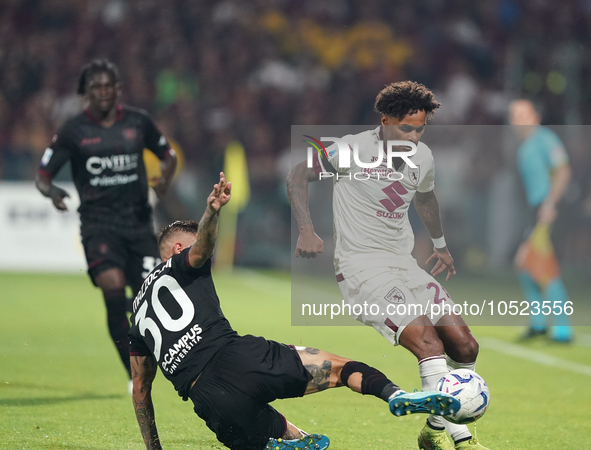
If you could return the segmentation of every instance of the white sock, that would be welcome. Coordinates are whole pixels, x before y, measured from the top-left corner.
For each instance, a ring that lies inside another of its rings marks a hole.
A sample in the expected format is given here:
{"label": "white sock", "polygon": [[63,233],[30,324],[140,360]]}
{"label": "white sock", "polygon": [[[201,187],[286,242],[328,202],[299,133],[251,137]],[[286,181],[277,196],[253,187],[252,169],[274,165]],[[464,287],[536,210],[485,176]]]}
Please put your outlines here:
{"label": "white sock", "polygon": [[[466,439],[470,439],[472,436],[467,426],[455,424],[445,420],[444,421],[445,428],[452,438],[454,442]],[[447,356],[446,360],[449,370],[462,369],[466,369],[474,371],[476,362],[468,363],[459,363]]]}
{"label": "white sock", "polygon": [[475,369],[476,362],[475,361],[471,363],[460,363],[455,361],[448,356],[447,355],[446,360],[447,366],[450,371],[458,369],[466,369],[474,371]]}
{"label": "white sock", "polygon": [[[448,370],[446,362],[445,355],[426,357],[418,362],[419,369],[419,373],[421,380],[422,388],[424,391],[436,389],[436,385],[439,380],[448,373]],[[445,421],[440,417],[442,416],[429,415],[428,420],[429,423],[432,427],[444,429],[445,425]]]}

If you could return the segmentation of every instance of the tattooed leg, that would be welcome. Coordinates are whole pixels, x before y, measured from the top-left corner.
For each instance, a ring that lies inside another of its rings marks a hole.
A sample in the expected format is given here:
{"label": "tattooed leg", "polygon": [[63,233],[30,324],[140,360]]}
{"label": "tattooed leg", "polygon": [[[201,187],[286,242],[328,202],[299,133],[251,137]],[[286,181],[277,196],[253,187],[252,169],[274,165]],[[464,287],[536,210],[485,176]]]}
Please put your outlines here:
{"label": "tattooed leg", "polygon": [[340,373],[343,367],[349,360],[322,350],[308,347],[296,347],[299,355],[305,368],[309,371],[313,378],[308,384],[306,390],[306,394],[319,392],[328,388],[338,387],[343,385],[340,379]]}
{"label": "tattooed leg", "polygon": [[401,389],[393,383],[380,371],[363,363],[344,358],[318,349],[306,347],[296,347],[303,364],[312,376],[312,380],[308,383],[305,395],[331,388],[345,385],[355,392],[373,395],[386,401],[392,394]]}

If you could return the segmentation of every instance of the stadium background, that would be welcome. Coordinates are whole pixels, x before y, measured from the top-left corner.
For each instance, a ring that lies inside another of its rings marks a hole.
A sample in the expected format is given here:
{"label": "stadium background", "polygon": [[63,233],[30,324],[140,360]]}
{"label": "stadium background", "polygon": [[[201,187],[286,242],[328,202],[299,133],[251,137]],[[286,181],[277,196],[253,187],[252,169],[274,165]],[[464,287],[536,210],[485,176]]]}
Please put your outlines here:
{"label": "stadium background", "polygon": [[[224,148],[231,139],[241,140],[246,151],[251,187],[251,202],[240,218],[236,260],[237,264],[289,268],[290,213],[283,181],[289,169],[290,124],[376,124],[378,119],[371,107],[376,94],[386,82],[414,78],[432,88],[443,105],[432,124],[477,125],[505,125],[507,103],[517,95],[532,95],[544,108],[544,122],[557,125],[583,125],[591,120],[591,49],[591,3],[583,0],[566,2],[494,0],[476,1],[302,1],[210,2],[170,1],[163,8],[158,1],[6,0],[0,6],[0,176],[2,180],[32,180],[40,157],[59,124],[82,107],[74,91],[81,66],[93,57],[107,56],[119,65],[123,81],[123,102],[150,110],[167,136],[178,142],[186,158],[185,168],[177,183],[177,196],[169,198],[161,222],[180,215],[198,218],[203,195],[222,166]],[[464,163],[456,164],[459,154],[447,153],[438,159],[440,193],[448,240],[462,270],[506,267],[520,238],[521,187],[514,171],[514,148],[491,148],[477,144],[467,151],[457,148]],[[564,201],[562,220],[557,224],[558,252],[566,267],[589,268],[591,260],[591,155],[587,142],[571,131],[565,134],[575,176]],[[69,170],[63,170],[60,178],[67,179]]]}
{"label": "stadium background", "polygon": [[[59,242],[35,242],[24,223],[48,224],[49,201],[32,191],[45,210],[18,196],[25,185],[31,187],[41,155],[59,125],[83,106],[74,91],[81,67],[93,57],[108,57],[119,66],[123,81],[123,102],[148,109],[164,132],[182,148],[185,161],[173,194],[159,205],[158,221],[201,216],[204,197],[221,169],[227,144],[237,138],[245,148],[251,189],[250,201],[237,220],[236,263],[243,269],[216,278],[226,313],[239,332],[261,334],[280,341],[315,345],[380,367],[404,386],[419,387],[414,360],[405,351],[393,350],[368,328],[289,327],[289,286],[291,219],[284,182],[290,165],[290,125],[377,124],[372,108],[376,93],[391,80],[415,79],[432,88],[443,105],[432,124],[462,132],[477,126],[505,125],[507,104],[517,96],[530,95],[543,106],[545,123],[557,125],[572,162],[573,175],[556,228],[557,246],[571,296],[589,318],[591,255],[591,154],[586,138],[591,117],[591,1],[583,0],[388,1],[384,0],[218,1],[156,0],[2,0],[0,10],[0,204],[11,199],[24,209],[2,209],[0,258],[0,406],[6,413],[0,426],[0,448],[98,449],[103,448],[142,448],[122,373],[109,342],[100,293],[81,275],[45,275],[10,272],[12,258],[28,246],[47,269],[59,259]],[[537,342],[527,346],[513,344],[519,331],[506,326],[476,330],[481,346],[479,368],[493,388],[496,403],[480,426],[481,441],[492,448],[529,449],[586,448],[589,440],[588,421],[590,328],[577,327],[575,344],[567,348]],[[510,140],[503,149],[480,142],[470,147],[434,149],[438,169],[437,182],[447,239],[460,271],[448,287],[456,302],[493,295],[495,299],[522,300],[510,264],[526,221],[523,196],[515,165],[515,142]],[[321,397],[280,403],[281,409],[307,430],[327,432],[339,448],[389,448],[414,448],[418,423],[411,417],[399,421],[396,436],[382,437],[391,417],[376,413],[377,403],[339,391]],[[155,401],[166,448],[220,448],[213,437],[159,378]],[[418,262],[431,244],[415,218]],[[330,225],[321,214],[313,218],[328,240]],[[550,386],[554,394],[534,403],[524,385],[545,396]],[[67,224],[77,239],[76,216],[72,214]],[[57,180],[67,182],[70,174],[64,169]],[[569,408],[564,421],[555,418]]]}

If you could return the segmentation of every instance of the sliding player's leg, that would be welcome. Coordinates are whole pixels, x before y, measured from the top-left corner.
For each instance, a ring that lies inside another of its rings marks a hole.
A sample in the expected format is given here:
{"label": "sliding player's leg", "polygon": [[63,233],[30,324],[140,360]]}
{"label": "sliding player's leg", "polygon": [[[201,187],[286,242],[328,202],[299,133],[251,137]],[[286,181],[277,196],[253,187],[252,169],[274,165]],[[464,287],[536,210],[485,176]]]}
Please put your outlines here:
{"label": "sliding player's leg", "polygon": [[283,436],[283,437],[277,439],[271,438],[264,450],[323,450],[329,447],[330,442],[327,436],[317,434],[308,434],[286,420],[287,428]]}
{"label": "sliding player's leg", "polygon": [[328,447],[328,439],[320,435],[309,435],[287,421],[284,416],[268,404],[278,398],[300,397],[304,395],[307,384],[312,377],[304,368],[294,348],[258,337],[244,336],[220,350],[210,361],[194,383],[189,394],[197,414],[216,435],[219,441],[229,448],[238,450],[285,449],[302,449],[308,445],[310,450],[320,450]]}
{"label": "sliding player's leg", "polygon": [[306,395],[334,387],[345,386],[356,392],[366,395],[372,395],[389,403],[390,411],[397,416],[415,413],[429,413],[441,415],[449,414],[450,410],[458,410],[459,402],[448,395],[435,391],[408,393],[403,391],[380,371],[362,362],[352,360],[335,355],[325,351],[307,347],[296,347],[296,348],[304,366],[312,376],[306,388]]}

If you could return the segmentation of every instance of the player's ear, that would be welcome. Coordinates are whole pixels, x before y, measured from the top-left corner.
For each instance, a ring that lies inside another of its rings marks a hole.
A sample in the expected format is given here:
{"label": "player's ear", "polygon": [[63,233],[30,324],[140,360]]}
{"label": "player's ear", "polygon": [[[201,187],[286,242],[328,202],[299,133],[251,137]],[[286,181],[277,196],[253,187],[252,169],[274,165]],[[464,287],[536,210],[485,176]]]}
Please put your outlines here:
{"label": "player's ear", "polygon": [[381,119],[382,126],[383,125],[388,125],[388,116],[384,114],[382,114]]}
{"label": "player's ear", "polygon": [[183,247],[181,243],[175,243],[173,247],[173,254],[179,254],[183,249]]}

